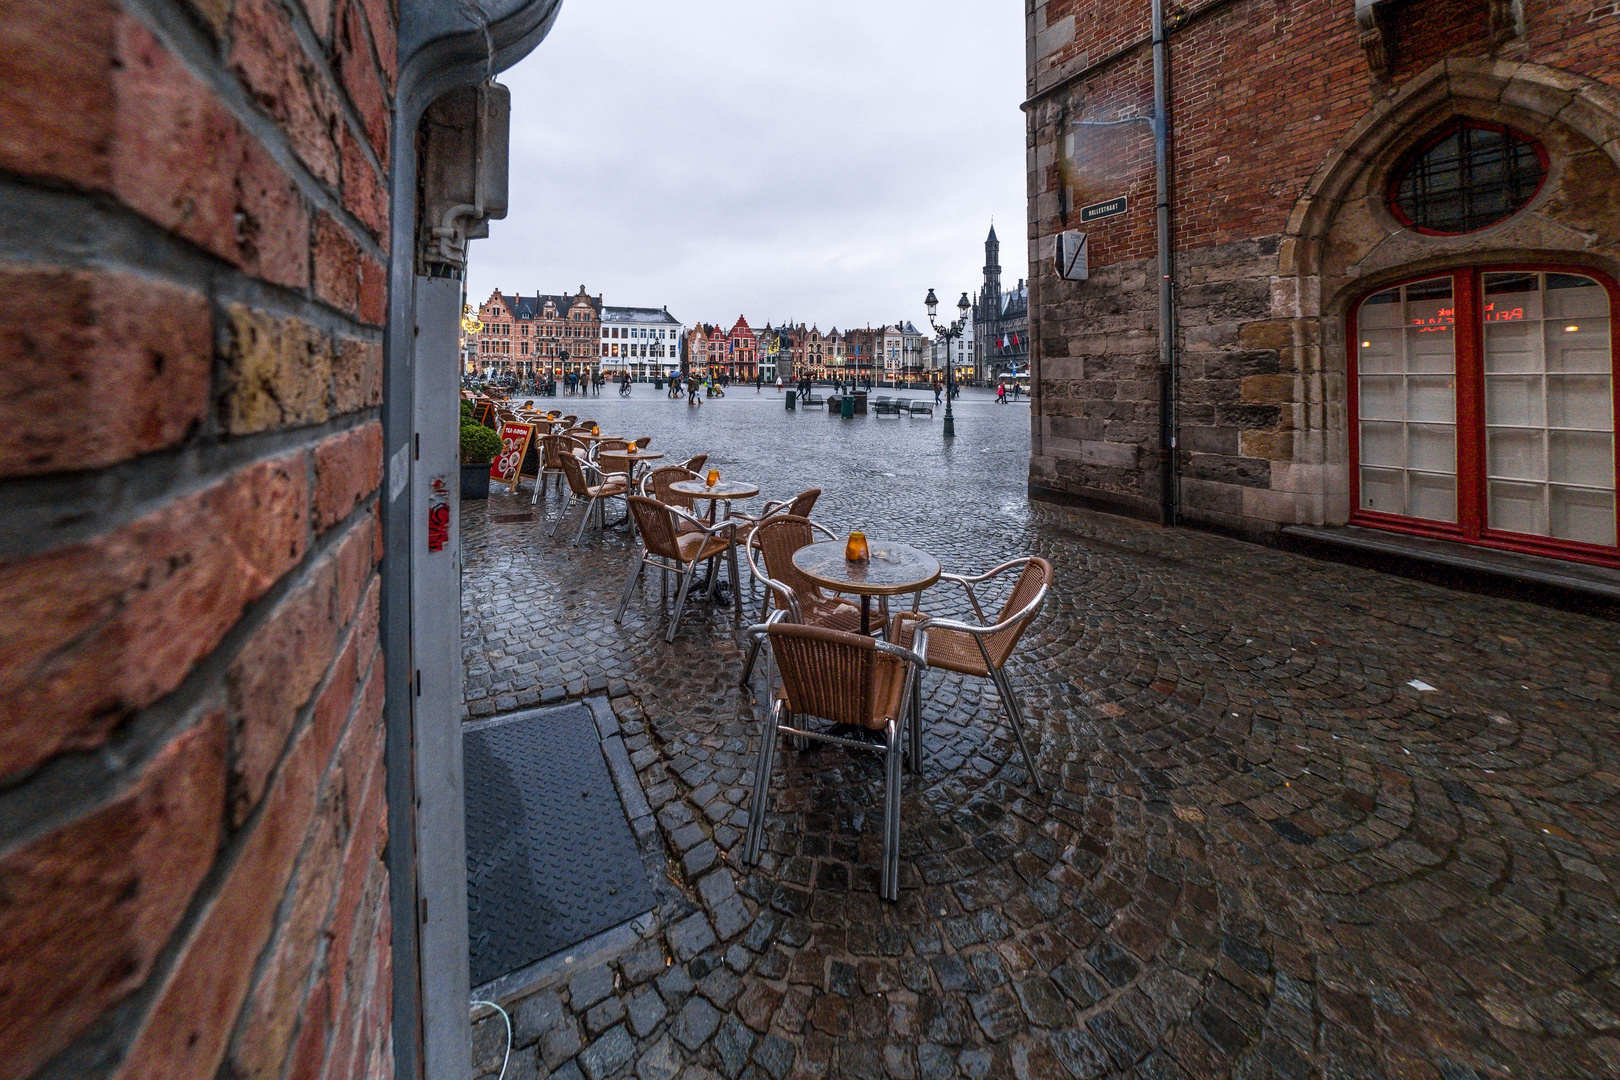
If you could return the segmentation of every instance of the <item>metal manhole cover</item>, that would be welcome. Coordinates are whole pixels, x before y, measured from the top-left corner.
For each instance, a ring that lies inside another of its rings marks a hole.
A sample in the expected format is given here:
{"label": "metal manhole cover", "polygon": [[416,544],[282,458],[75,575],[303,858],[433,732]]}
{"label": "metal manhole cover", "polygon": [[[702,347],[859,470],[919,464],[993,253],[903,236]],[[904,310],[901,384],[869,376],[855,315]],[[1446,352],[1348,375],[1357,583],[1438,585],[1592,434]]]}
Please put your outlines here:
{"label": "metal manhole cover", "polygon": [[656,903],[635,840],[601,750],[596,724],[587,706],[573,705],[520,714],[464,735],[470,963],[472,985],[477,986],[524,967],[652,909]]}

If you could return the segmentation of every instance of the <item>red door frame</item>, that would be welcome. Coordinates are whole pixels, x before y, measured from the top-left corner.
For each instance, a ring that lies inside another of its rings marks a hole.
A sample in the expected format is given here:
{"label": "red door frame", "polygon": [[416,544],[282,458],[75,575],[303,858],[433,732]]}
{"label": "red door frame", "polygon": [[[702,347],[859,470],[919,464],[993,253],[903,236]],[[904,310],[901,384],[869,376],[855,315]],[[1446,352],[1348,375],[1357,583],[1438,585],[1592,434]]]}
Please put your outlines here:
{"label": "red door frame", "polygon": [[[1346,387],[1348,416],[1350,522],[1357,525],[1561,559],[1620,567],[1620,545],[1603,546],[1492,529],[1487,521],[1483,351],[1479,307],[1484,273],[1510,271],[1578,274],[1596,280],[1608,293],[1610,306],[1611,388],[1611,425],[1620,420],[1620,339],[1615,323],[1620,317],[1620,286],[1607,274],[1586,266],[1543,263],[1506,263],[1458,267],[1414,275],[1366,291],[1349,307],[1346,317]],[[1372,295],[1398,286],[1441,277],[1452,278],[1454,312],[1457,523],[1437,522],[1359,508],[1359,393],[1356,318],[1363,303]],[[1620,481],[1620,429],[1613,439],[1616,476]]]}

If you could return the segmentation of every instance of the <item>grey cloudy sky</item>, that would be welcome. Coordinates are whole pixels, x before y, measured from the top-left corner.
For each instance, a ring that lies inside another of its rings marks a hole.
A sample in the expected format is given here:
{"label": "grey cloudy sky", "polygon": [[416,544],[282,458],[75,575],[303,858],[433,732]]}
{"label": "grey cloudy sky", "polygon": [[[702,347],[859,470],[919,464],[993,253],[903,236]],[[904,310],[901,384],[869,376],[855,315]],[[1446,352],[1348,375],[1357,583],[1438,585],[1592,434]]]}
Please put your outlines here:
{"label": "grey cloudy sky", "polygon": [[946,307],[979,284],[983,240],[993,215],[1002,243],[1006,283],[1024,276],[1023,5],[1004,0],[566,0],[551,35],[531,56],[502,77],[513,95],[510,213],[472,247],[467,291],[475,304],[495,289],[533,293],[588,288],[611,304],[661,306],[685,322],[732,320],[741,312],[756,326],[789,318],[842,327],[907,318],[926,328],[921,298],[933,286]]}

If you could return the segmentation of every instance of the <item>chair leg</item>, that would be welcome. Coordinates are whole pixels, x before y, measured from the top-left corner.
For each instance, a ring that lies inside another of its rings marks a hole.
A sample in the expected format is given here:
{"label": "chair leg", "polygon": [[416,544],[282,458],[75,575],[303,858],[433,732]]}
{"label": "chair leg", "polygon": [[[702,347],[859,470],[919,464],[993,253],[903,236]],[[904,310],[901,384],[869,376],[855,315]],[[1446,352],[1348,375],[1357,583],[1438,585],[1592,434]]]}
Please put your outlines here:
{"label": "chair leg", "polygon": [[666,643],[672,643],[677,631],[692,580],[695,575],[696,564],[694,561],[682,569],[675,608],[666,637]]}
{"label": "chair leg", "polygon": [[921,701],[923,674],[920,670],[913,673],[914,684],[911,696],[909,713],[910,729],[910,752],[912,772],[921,775],[922,769]]}
{"label": "chair leg", "polygon": [[624,592],[614,622],[620,623],[631,599],[636,585],[640,580],[644,571],[644,563],[642,557],[637,555],[634,570]]}
{"label": "chair leg", "polygon": [[756,759],[756,774],[747,827],[744,854],[744,862],[751,865],[757,864],[761,853],[764,821],[768,805],[770,775],[773,765],[775,743],[778,736],[779,712],[773,702],[767,710],[765,720],[762,726],[760,747]]}
{"label": "chair leg", "polygon": [[899,829],[901,777],[901,720],[890,720],[886,733],[886,782],[884,818],[883,859],[881,875],[881,894],[885,900],[896,901],[898,896]]}
{"label": "chair leg", "polygon": [[553,523],[548,535],[554,538],[563,519],[571,507],[574,497],[573,493],[570,489],[564,503]]}
{"label": "chair leg", "polygon": [[1010,680],[1003,670],[992,668],[992,678],[1014,733],[1031,778],[1031,784],[1038,794],[1044,794],[1038,771],[1024,731],[1024,719],[1011,686]]}
{"label": "chair leg", "polygon": [[751,643],[738,686],[746,688],[749,684],[756,661],[762,647],[762,640],[756,636]]}
{"label": "chair leg", "polygon": [[585,532],[597,507],[600,500],[594,497],[586,507],[580,526],[573,543],[576,548],[580,546]]}
{"label": "chair leg", "polygon": [[735,543],[728,548],[729,573],[734,621],[734,625],[740,626],[742,601],[740,589],[739,569]]}

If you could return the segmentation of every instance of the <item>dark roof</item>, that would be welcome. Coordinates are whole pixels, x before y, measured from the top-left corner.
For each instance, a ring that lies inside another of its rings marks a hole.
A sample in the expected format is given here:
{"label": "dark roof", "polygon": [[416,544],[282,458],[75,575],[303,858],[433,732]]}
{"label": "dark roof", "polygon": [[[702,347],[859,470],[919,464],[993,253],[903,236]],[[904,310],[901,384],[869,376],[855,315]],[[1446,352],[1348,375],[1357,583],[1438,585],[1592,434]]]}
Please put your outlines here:
{"label": "dark roof", "polygon": [[[531,296],[499,294],[516,319],[530,319],[542,317],[546,302],[551,301],[559,315],[570,311],[579,294],[562,295],[558,294],[538,294]],[[599,317],[603,309],[600,296],[592,297],[587,295],[586,299]]]}
{"label": "dark roof", "polygon": [[987,242],[997,241],[997,236],[993,225],[992,223],[987,238]]}
{"label": "dark roof", "polygon": [[680,325],[679,321],[665,309],[643,307],[605,306],[600,310],[604,321],[653,324]]}

